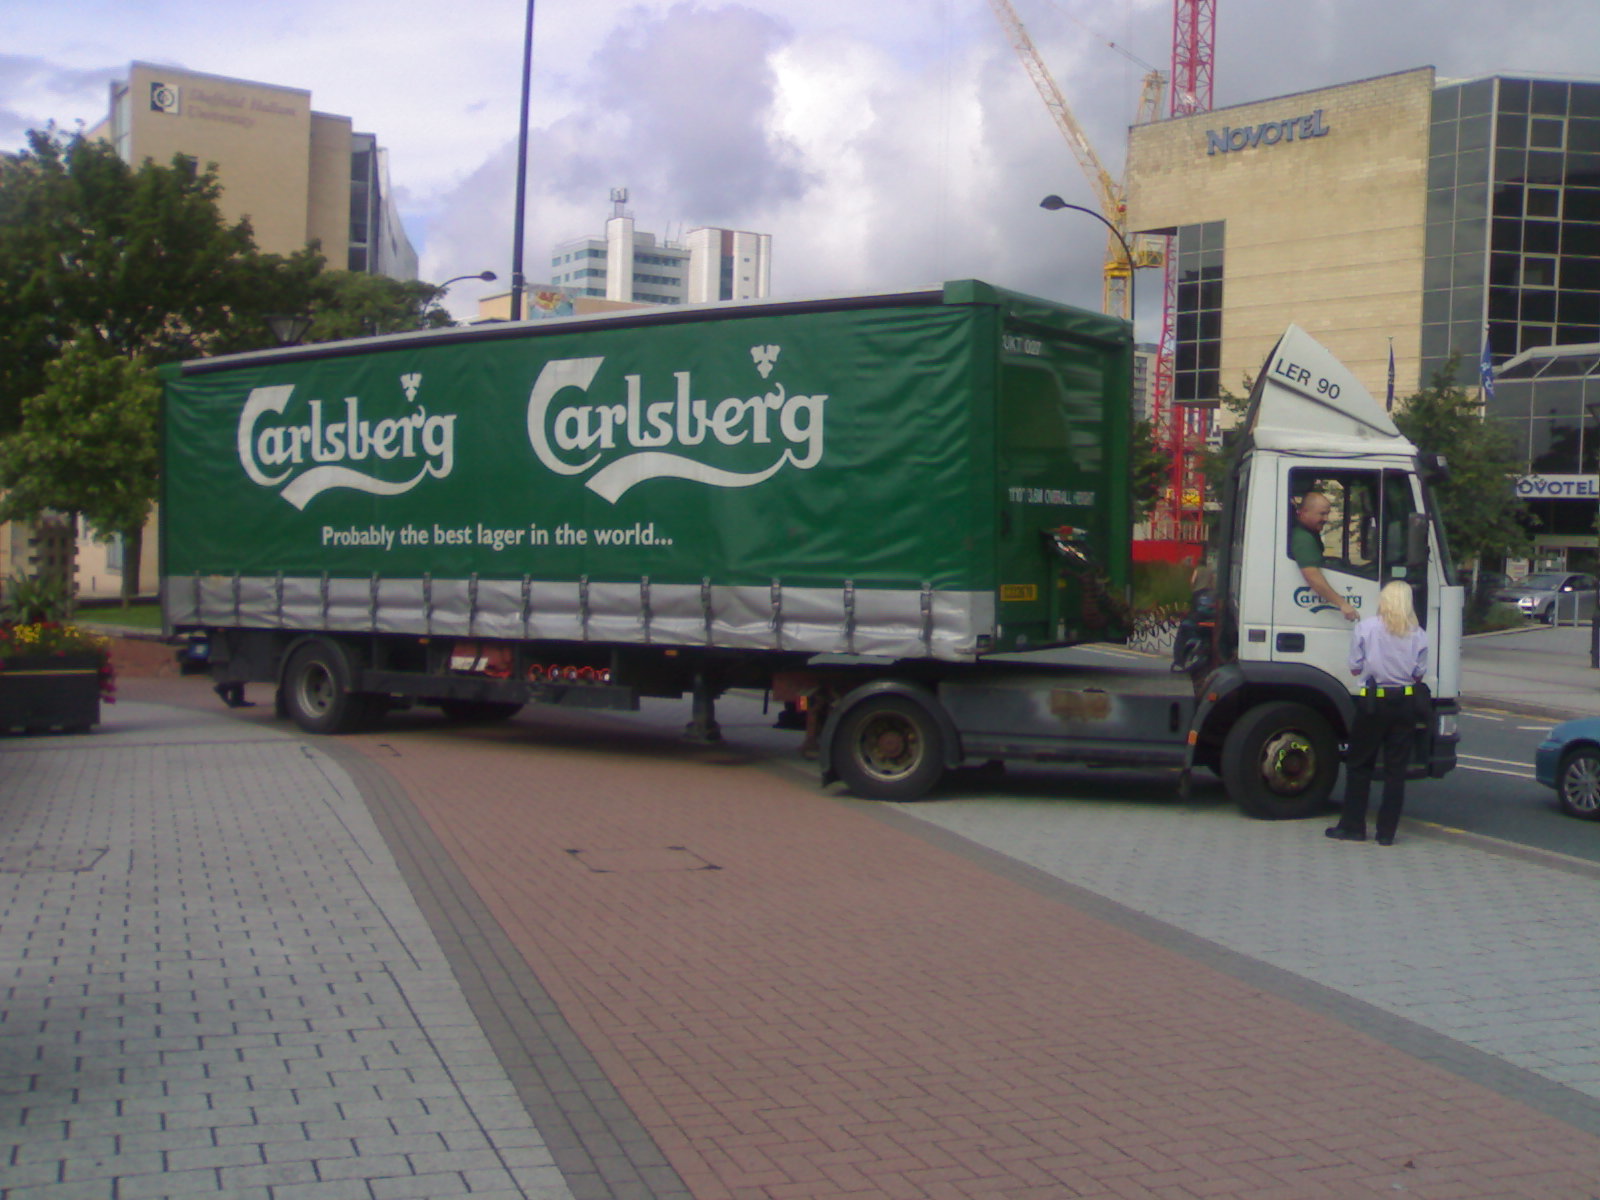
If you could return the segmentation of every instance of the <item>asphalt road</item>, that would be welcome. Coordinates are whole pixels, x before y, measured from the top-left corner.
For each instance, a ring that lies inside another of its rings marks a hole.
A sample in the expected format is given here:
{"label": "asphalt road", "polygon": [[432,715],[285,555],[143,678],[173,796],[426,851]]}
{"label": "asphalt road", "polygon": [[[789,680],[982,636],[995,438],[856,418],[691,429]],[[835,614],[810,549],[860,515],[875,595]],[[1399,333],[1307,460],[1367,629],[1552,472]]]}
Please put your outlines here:
{"label": "asphalt road", "polygon": [[[1457,770],[1444,779],[1413,782],[1408,786],[1406,817],[1533,848],[1600,862],[1600,822],[1577,821],[1559,811],[1554,792],[1533,779],[1533,752],[1552,722],[1472,710],[1462,716],[1462,739]],[[1162,771],[1111,770],[1013,763],[1002,774],[973,768],[951,774],[936,793],[936,803],[1005,796],[1063,802],[1115,800],[1134,805],[1185,805],[1207,810],[1232,804],[1218,781],[1207,772],[1197,772],[1187,800],[1178,799],[1175,773]],[[737,693],[718,702],[717,715],[730,748],[748,756],[748,762],[816,782],[816,766],[798,757],[799,733],[772,728],[778,705],[764,711],[760,701]],[[610,714],[607,719],[648,727],[654,734],[671,736],[682,729],[689,716],[687,704],[671,701],[647,702],[639,714]],[[538,719],[532,708],[520,720]]]}
{"label": "asphalt road", "polygon": [[1560,812],[1554,791],[1535,782],[1533,775],[1534,750],[1554,722],[1506,714],[1467,711],[1462,718],[1462,738],[1457,770],[1445,779],[1419,782],[1408,789],[1406,813],[1409,817],[1544,850],[1600,862],[1600,822],[1579,821]]}

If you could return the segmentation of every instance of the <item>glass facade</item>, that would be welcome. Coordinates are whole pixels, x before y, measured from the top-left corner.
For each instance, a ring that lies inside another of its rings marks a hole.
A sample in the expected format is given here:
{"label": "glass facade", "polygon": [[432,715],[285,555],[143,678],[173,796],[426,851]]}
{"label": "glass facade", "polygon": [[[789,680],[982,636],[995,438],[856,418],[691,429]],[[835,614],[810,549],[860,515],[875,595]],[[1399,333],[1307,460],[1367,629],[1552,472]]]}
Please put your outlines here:
{"label": "glass facade", "polygon": [[1178,227],[1171,243],[1178,270],[1174,325],[1173,399],[1177,403],[1216,403],[1220,397],[1225,223],[1220,221]]}
{"label": "glass facade", "polygon": [[[1600,449],[1600,377],[1592,374],[1600,353],[1600,83],[1497,77],[1441,87],[1434,94],[1430,129],[1421,354],[1423,384],[1458,354],[1457,382],[1476,389],[1485,342],[1497,372],[1492,396],[1485,396],[1485,416],[1504,424],[1514,440],[1523,470],[1530,476],[1594,474]],[[1593,505],[1529,497],[1541,543],[1593,538]]]}
{"label": "glass facade", "polygon": [[1600,342],[1600,84],[1493,77],[1440,88],[1435,91],[1430,132],[1422,340],[1422,375],[1424,382],[1455,353],[1461,355],[1459,382],[1473,384],[1486,334],[1493,362],[1498,364],[1531,347]]}

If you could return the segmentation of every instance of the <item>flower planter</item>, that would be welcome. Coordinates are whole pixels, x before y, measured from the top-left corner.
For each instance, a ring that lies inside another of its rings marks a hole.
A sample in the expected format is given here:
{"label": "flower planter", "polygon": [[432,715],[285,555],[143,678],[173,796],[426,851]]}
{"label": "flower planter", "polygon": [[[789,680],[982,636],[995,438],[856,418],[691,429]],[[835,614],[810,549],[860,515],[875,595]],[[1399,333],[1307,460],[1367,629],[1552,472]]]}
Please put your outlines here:
{"label": "flower planter", "polygon": [[101,691],[101,655],[86,652],[13,656],[0,663],[0,732],[86,731],[99,722]]}

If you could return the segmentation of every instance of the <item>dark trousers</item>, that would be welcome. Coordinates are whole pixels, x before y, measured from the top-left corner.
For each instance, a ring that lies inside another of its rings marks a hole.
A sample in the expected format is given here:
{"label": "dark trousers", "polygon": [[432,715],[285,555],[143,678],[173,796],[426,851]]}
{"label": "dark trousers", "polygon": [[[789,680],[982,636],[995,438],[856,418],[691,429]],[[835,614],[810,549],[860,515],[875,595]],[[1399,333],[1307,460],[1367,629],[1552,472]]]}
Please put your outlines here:
{"label": "dark trousers", "polygon": [[1369,793],[1375,767],[1381,753],[1383,765],[1383,789],[1376,825],[1377,837],[1392,838],[1398,826],[1404,799],[1405,773],[1409,761],[1415,724],[1415,711],[1412,698],[1403,693],[1375,699],[1370,710],[1358,715],[1352,732],[1346,766],[1346,792],[1339,826],[1352,832],[1365,833]]}

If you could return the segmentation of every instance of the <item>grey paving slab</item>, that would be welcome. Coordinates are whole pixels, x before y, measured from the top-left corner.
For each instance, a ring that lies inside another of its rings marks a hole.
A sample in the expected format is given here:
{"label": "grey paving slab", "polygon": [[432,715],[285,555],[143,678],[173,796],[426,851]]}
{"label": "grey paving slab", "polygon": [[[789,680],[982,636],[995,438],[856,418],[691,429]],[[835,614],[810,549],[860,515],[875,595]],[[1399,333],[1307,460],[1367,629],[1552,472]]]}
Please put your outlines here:
{"label": "grey paving slab", "polygon": [[1394,847],[1328,842],[1321,822],[1257,822],[1242,820],[1231,806],[966,798],[897,807],[901,816],[950,833],[1203,940],[1371,1006],[1600,1101],[1600,943],[1590,919],[1598,886],[1591,865],[1492,853],[1478,845],[1404,826]]}
{"label": "grey paving slab", "polygon": [[83,1196],[297,1196],[317,1200],[372,1196],[369,1183],[417,1179],[416,1158],[438,1163],[449,1188],[421,1195],[468,1195],[473,1181],[524,1197],[510,1164],[536,1172],[539,1196],[565,1200],[571,1195],[496,1057],[355,784],[336,761],[281,732],[157,705],[122,703],[89,736],[0,740],[0,1165],[0,1195],[52,1200]]}

